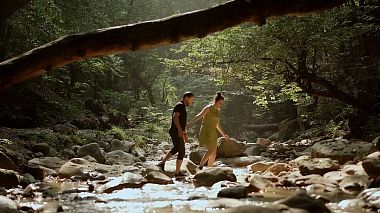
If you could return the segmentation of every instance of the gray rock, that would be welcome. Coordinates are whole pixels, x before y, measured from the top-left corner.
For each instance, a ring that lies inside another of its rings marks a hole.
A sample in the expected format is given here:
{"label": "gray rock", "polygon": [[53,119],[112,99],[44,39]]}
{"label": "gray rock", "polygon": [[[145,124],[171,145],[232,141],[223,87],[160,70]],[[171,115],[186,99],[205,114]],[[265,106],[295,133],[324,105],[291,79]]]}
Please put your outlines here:
{"label": "gray rock", "polygon": [[260,156],[260,152],[261,153],[267,150],[266,146],[257,144],[253,145],[249,147],[245,150],[245,154],[249,156]]}
{"label": "gray rock", "polygon": [[331,212],[325,205],[322,201],[315,199],[311,197],[305,192],[299,192],[294,195],[282,200],[275,202],[277,203],[284,204],[289,207],[294,208],[304,209],[308,211],[310,213],[318,212],[319,213],[329,213]]}
{"label": "gray rock", "polygon": [[206,152],[205,150],[194,150],[196,151],[191,151],[189,155],[189,159],[196,164],[198,164],[199,165],[201,160],[203,156]]}
{"label": "gray rock", "polygon": [[263,177],[262,176],[253,174],[249,176],[249,191],[252,192],[259,192],[261,190],[274,187],[274,184],[268,180]]}
{"label": "gray rock", "polygon": [[38,143],[40,144],[36,144],[31,147],[31,150],[36,153],[39,152],[40,152],[45,156],[50,156],[51,152],[50,147],[47,143]]}
{"label": "gray rock", "polygon": [[20,184],[19,175],[18,173],[12,170],[0,169],[0,187],[10,188],[15,187]]}
{"label": "gray rock", "polygon": [[20,212],[18,210],[17,204],[12,200],[5,196],[0,195],[0,212],[3,213],[16,213]]}
{"label": "gray rock", "polygon": [[379,152],[380,150],[380,136],[376,138],[372,141],[372,143]]}
{"label": "gray rock", "polygon": [[308,213],[307,211],[300,209],[293,209],[288,207],[284,205],[279,205],[267,207],[256,206],[252,205],[243,205],[245,206],[241,206],[232,208],[222,211],[219,212],[222,213]]}
{"label": "gray rock", "polygon": [[229,157],[236,157],[243,156],[245,150],[243,150],[236,139],[232,138],[231,138],[228,140],[226,140],[226,139],[222,137],[218,139],[217,144],[218,144],[217,151],[217,156],[218,158]]}
{"label": "gray rock", "polygon": [[140,162],[140,160],[136,157],[133,155],[120,150],[116,150],[108,153],[106,153],[106,160],[111,164],[116,164],[128,166],[132,165],[137,162]]}
{"label": "gray rock", "polygon": [[226,165],[234,166],[239,167],[245,167],[251,164],[261,161],[265,160],[265,158],[260,156],[249,156],[247,157],[240,157],[222,158],[221,158],[216,159]]}
{"label": "gray rock", "polygon": [[49,175],[56,176],[57,172],[53,170],[39,165],[33,164],[29,164],[25,167],[24,171],[32,175],[35,179],[39,180],[43,180],[45,177],[45,176]]}
{"label": "gray rock", "polygon": [[332,171],[336,171],[340,169],[340,166],[337,161],[333,161],[332,159],[328,158],[314,158],[312,159],[308,156],[302,156],[294,160],[294,161],[297,165],[299,168],[302,175],[317,174],[323,175],[328,172]]}
{"label": "gray rock", "polygon": [[349,161],[359,157],[363,157],[369,154],[374,148],[373,144],[366,142],[358,140],[334,139],[322,141],[317,143],[312,146],[311,155],[312,158],[330,158],[339,161],[340,164],[343,164]]}
{"label": "gray rock", "polygon": [[103,193],[112,193],[113,191],[120,190],[126,188],[140,188],[145,184],[147,183],[146,179],[145,179],[139,174],[132,173],[128,172],[125,172],[122,177],[118,177],[107,183],[102,187],[101,187],[100,191]]}
{"label": "gray rock", "polygon": [[249,169],[254,172],[264,172],[270,167],[275,164],[273,163],[275,162],[259,161],[261,162],[254,163],[248,166]]}
{"label": "gray rock", "polygon": [[110,151],[120,150],[125,152],[130,153],[132,152],[135,146],[136,145],[132,142],[131,142],[124,140],[123,141],[117,140],[113,140],[111,143],[110,147]]}
{"label": "gray rock", "polygon": [[84,177],[89,173],[96,171],[97,171],[103,174],[107,177],[112,176],[120,176],[125,171],[128,169],[126,166],[118,165],[107,165],[95,163],[93,163],[81,158],[74,158],[67,162],[60,168],[59,173],[58,173],[60,178],[70,178],[73,176]]}
{"label": "gray rock", "polygon": [[218,192],[217,197],[234,198],[238,199],[243,198],[247,198],[248,196],[249,191],[247,187],[241,186],[237,186],[235,187],[231,187],[225,188]]}
{"label": "gray rock", "polygon": [[98,144],[96,143],[92,143],[82,146],[78,149],[77,156],[79,157],[83,157],[87,155],[89,155],[93,157],[97,160],[98,163],[105,163],[106,161],[106,159]]}
{"label": "gray rock", "polygon": [[68,135],[75,135],[78,130],[79,129],[75,126],[71,124],[58,124],[54,126],[53,129],[54,132],[62,133]]}
{"label": "gray rock", "polygon": [[380,210],[380,188],[370,188],[361,192],[357,197],[365,202],[365,206],[367,206],[367,208],[374,210],[376,213],[376,210]]}
{"label": "gray rock", "polygon": [[6,154],[1,151],[0,152],[0,168],[10,170],[18,170],[17,166],[14,163]]}
{"label": "gray rock", "polygon": [[217,182],[226,180],[229,181],[236,182],[236,177],[232,169],[227,167],[222,168],[218,168],[212,167],[210,168],[206,168],[197,172],[194,177],[194,185],[198,186],[205,186],[210,187]]}
{"label": "gray rock", "polygon": [[87,155],[81,158],[84,159],[92,163],[98,163],[98,161],[93,157],[89,155]]}
{"label": "gray rock", "polygon": [[162,173],[158,171],[152,171],[147,174],[145,178],[147,179],[148,183],[161,184],[172,184],[173,182],[171,178]]}
{"label": "gray rock", "polygon": [[279,131],[278,140],[282,140],[285,141],[294,138],[296,132],[300,130],[300,125],[297,119],[293,119],[293,120],[286,121],[281,123],[279,126]]}
{"label": "gray rock", "polygon": [[345,177],[344,177],[340,183],[339,184],[340,189],[345,193],[348,194],[353,195],[357,195],[362,191],[368,186],[369,182],[368,176],[364,175],[349,175]]}
{"label": "gray rock", "polygon": [[29,161],[28,160],[28,164],[30,164],[42,166],[53,170],[58,171],[65,162],[66,164],[66,161],[61,159],[57,157],[46,157],[42,158],[35,158]]}
{"label": "gray rock", "polygon": [[365,160],[362,162],[362,166],[370,178],[376,179],[380,177],[380,152],[376,152],[367,156]]}
{"label": "gray rock", "polygon": [[[180,170],[182,172],[188,175],[191,175],[196,173],[197,164],[196,166],[191,160],[184,158]],[[170,160],[165,163],[165,174],[170,177],[173,177],[176,169],[176,160]]]}

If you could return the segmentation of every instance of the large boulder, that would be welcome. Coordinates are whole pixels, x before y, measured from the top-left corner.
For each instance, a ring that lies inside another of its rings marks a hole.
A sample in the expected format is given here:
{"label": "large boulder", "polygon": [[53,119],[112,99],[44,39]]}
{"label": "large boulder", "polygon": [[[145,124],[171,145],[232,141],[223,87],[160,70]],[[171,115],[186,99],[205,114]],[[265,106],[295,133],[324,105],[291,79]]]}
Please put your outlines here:
{"label": "large boulder", "polygon": [[223,137],[222,137],[218,139],[217,144],[218,144],[217,151],[217,157],[236,157],[243,156],[245,150],[244,150],[236,139],[232,138],[227,139]]}
{"label": "large boulder", "polygon": [[210,187],[214,184],[220,181],[224,181],[225,180],[235,182],[237,181],[235,174],[234,174],[232,169],[227,167],[221,168],[212,167],[210,168],[206,168],[197,172],[194,177],[194,184],[197,186],[205,186]]}
{"label": "large boulder", "polygon": [[297,119],[292,119],[294,120],[289,120],[282,122],[279,126],[279,131],[278,140],[283,140],[285,141],[294,138],[296,132],[300,130],[300,125]]}
{"label": "large boulder", "polygon": [[368,208],[374,210],[372,211],[380,210],[380,188],[370,188],[361,192],[358,196],[358,198],[363,200],[365,202],[365,206]]}
{"label": "large boulder", "polygon": [[109,177],[112,176],[120,176],[127,168],[126,166],[118,165],[107,165],[95,163],[93,163],[81,158],[74,158],[67,162],[60,168],[59,173],[58,173],[60,178],[70,178],[74,176],[84,177],[88,173],[97,171]]}
{"label": "large boulder", "polygon": [[134,148],[135,144],[132,142],[131,142],[124,140],[121,141],[116,139],[112,141],[110,145],[110,151],[120,150],[129,153],[131,153]]}
{"label": "large boulder", "polygon": [[256,172],[264,172],[270,167],[275,164],[274,163],[274,162],[273,162],[262,161],[258,162],[248,166],[251,171]]}
{"label": "large boulder", "polygon": [[367,156],[365,160],[362,162],[362,166],[370,178],[377,179],[379,176],[380,178],[380,152],[376,152]]}
{"label": "large boulder", "polygon": [[3,213],[19,213],[17,205],[14,201],[9,198],[5,196],[0,195],[0,212]]}
{"label": "large boulder", "polygon": [[376,137],[372,142],[372,143],[379,152],[380,150],[380,136],[378,137]]}
{"label": "large boulder", "polygon": [[308,156],[302,156],[294,160],[294,161],[297,165],[299,168],[302,175],[317,174],[323,175],[328,172],[332,171],[336,171],[340,169],[340,166],[337,161],[335,161],[329,158],[314,158],[312,159]]}
{"label": "large boulder", "polygon": [[158,171],[152,171],[148,173],[145,178],[146,178],[149,183],[160,184],[172,184],[173,182],[173,180],[171,178],[164,174]]}
{"label": "large boulder", "polygon": [[347,175],[349,176],[344,177],[340,183],[339,184],[340,189],[344,192],[351,195],[357,195],[362,191],[368,186],[369,182],[368,176],[364,175]]}
{"label": "large boulder", "polygon": [[287,172],[291,170],[291,166],[289,164],[285,163],[276,163],[274,164],[268,168],[265,172],[266,174],[270,173],[275,175],[279,175],[282,172]]}
{"label": "large boulder", "polygon": [[274,184],[270,181],[259,175],[256,175],[254,174],[249,176],[249,186],[250,192],[258,192],[265,189],[274,187]]}
{"label": "large boulder", "polygon": [[6,154],[1,151],[0,152],[0,168],[10,170],[18,170],[17,166],[14,163]]}
{"label": "large boulder", "polygon": [[248,196],[249,191],[248,187],[242,186],[236,186],[234,187],[229,187],[225,188],[218,192],[217,197],[234,198],[238,199],[243,198],[247,198]]}
{"label": "large boulder", "polygon": [[263,145],[259,144],[255,144],[250,146],[245,150],[245,154],[249,156],[260,156],[261,153],[266,151],[267,149],[267,147]]}
{"label": "large boulder", "polygon": [[318,212],[319,213],[329,213],[331,212],[325,205],[321,200],[318,200],[309,196],[306,192],[302,191],[294,195],[282,200],[275,202],[277,203],[284,204],[289,207],[293,208],[297,208],[306,210],[310,213]]}
{"label": "large boulder", "polygon": [[18,173],[12,170],[0,169],[0,187],[10,188],[15,187],[20,184],[19,175]]}
{"label": "large boulder", "polygon": [[[180,170],[182,172],[188,175],[191,175],[196,173],[197,164],[194,164],[191,160],[184,158]],[[176,160],[170,160],[165,163],[165,174],[170,177],[174,177],[175,172],[176,168]]]}
{"label": "large boulder", "polygon": [[31,149],[34,153],[38,153],[39,152],[43,154],[45,156],[50,156],[51,152],[51,150],[50,146],[46,143],[38,143],[40,144],[36,144],[31,147]]}
{"label": "large boulder", "polygon": [[105,163],[106,161],[106,159],[103,153],[100,148],[100,146],[96,143],[92,143],[82,146],[78,149],[77,156],[79,157],[83,157],[87,155],[89,155],[93,157],[97,160],[98,163]]}
{"label": "large boulder", "polygon": [[117,150],[110,152],[105,155],[106,158],[108,163],[112,164],[116,164],[128,166],[132,165],[135,163],[140,161],[138,158],[133,155],[120,150]]}
{"label": "large boulder", "polygon": [[61,167],[66,161],[61,159],[57,157],[45,157],[41,158],[35,158],[28,161],[28,165],[37,165],[51,169],[57,172],[58,172]]}
{"label": "large boulder", "polygon": [[189,155],[189,159],[196,164],[198,164],[199,165],[203,156],[206,152],[205,150],[194,150],[196,151],[191,151]]}
{"label": "large boulder", "polygon": [[311,158],[330,158],[339,161],[340,164],[343,164],[358,157],[363,157],[369,154],[374,148],[373,144],[366,142],[358,140],[336,139],[332,139],[328,140],[322,141],[313,145],[311,151]]}
{"label": "large boulder", "polygon": [[46,176],[50,175],[52,176],[56,176],[57,174],[57,172],[56,171],[43,166],[28,163],[24,170],[24,172],[31,174],[35,179],[39,180],[43,180],[45,177]]}
{"label": "large boulder", "polygon": [[54,132],[62,133],[68,135],[75,135],[78,130],[79,129],[75,126],[71,124],[58,124],[54,126],[53,129]]}

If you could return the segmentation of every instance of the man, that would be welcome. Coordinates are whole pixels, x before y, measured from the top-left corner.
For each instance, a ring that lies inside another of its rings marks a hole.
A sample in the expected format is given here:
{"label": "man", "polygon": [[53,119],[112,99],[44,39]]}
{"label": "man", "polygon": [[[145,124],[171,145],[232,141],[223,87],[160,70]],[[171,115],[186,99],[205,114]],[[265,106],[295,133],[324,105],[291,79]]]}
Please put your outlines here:
{"label": "man", "polygon": [[162,161],[157,165],[164,171],[165,162],[178,152],[177,160],[176,165],[175,177],[185,176],[186,175],[180,172],[181,165],[185,154],[185,141],[187,141],[187,135],[185,130],[187,118],[186,106],[191,106],[193,102],[194,98],[194,94],[190,92],[186,92],[183,96],[181,101],[176,104],[173,110],[171,126],[169,131],[174,147],[166,155]]}

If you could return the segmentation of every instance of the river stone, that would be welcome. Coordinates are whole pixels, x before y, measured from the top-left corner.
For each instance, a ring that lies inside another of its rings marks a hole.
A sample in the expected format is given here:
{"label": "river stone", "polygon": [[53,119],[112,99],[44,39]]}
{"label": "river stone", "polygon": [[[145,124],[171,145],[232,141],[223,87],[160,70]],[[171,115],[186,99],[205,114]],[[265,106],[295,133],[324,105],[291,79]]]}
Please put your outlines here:
{"label": "river stone", "polygon": [[0,152],[0,168],[10,170],[18,170],[17,166],[14,163],[6,154],[1,151]]}
{"label": "river stone", "polygon": [[275,164],[269,167],[265,172],[266,173],[271,173],[275,175],[279,175],[282,172],[287,172],[291,170],[291,166],[286,163],[275,163]]}
{"label": "river stone", "polygon": [[189,159],[196,164],[198,164],[199,165],[203,156],[206,152],[205,150],[194,150],[196,151],[191,151],[189,155]]}
{"label": "river stone", "polygon": [[248,187],[240,186],[237,186],[233,187],[224,188],[220,191],[218,192],[217,197],[234,198],[238,199],[243,198],[247,198],[249,192]]}
{"label": "river stone", "polygon": [[79,157],[83,157],[87,155],[89,155],[93,157],[97,160],[98,163],[105,163],[106,161],[106,159],[103,153],[100,148],[100,146],[96,143],[92,143],[82,146],[78,149],[77,156]]}
{"label": "river stone", "polygon": [[81,158],[86,160],[92,163],[98,163],[98,161],[93,157],[89,155],[85,155],[87,156],[81,157]]}
{"label": "river stone", "polygon": [[359,164],[347,164],[343,166],[342,171],[347,174],[350,175],[366,175],[366,173],[362,165],[362,163],[357,163]]}
{"label": "river stone", "polygon": [[145,178],[147,179],[148,183],[161,184],[165,185],[168,184],[172,184],[173,182],[173,180],[171,178],[164,174],[158,171],[153,171],[149,173],[148,173]]}
{"label": "river stone", "polygon": [[112,164],[116,164],[128,166],[132,165],[137,162],[140,162],[140,160],[136,157],[133,155],[120,150],[116,150],[111,152],[105,154],[105,158],[106,157],[108,163]]}
{"label": "river stone", "polygon": [[0,169],[0,187],[10,188],[15,187],[20,184],[19,175],[18,173],[12,170]]}
{"label": "river stone", "polygon": [[366,142],[358,140],[334,139],[324,140],[313,145],[311,151],[311,158],[330,158],[339,161],[340,164],[344,164],[348,161],[355,159],[353,158],[363,157],[369,154],[374,148],[373,144]]}
{"label": "river stone", "polygon": [[133,151],[135,144],[132,142],[131,142],[124,140],[123,141],[117,140],[113,140],[111,143],[110,147],[110,151],[120,150],[125,152],[130,153]]}
{"label": "river stone", "polygon": [[242,206],[236,207],[221,211],[218,212],[223,213],[308,213],[307,211],[300,209],[298,209],[290,208],[284,205],[278,205],[274,206],[274,205],[268,207],[264,207],[251,205],[246,205]]}
{"label": "river stone", "polygon": [[259,175],[256,175],[254,174],[249,176],[249,186],[250,192],[259,192],[261,190],[274,187],[274,184],[270,181]]}
{"label": "river stone", "polygon": [[368,186],[369,182],[368,176],[364,175],[350,175],[343,178],[343,179],[339,184],[340,189],[345,193],[348,194],[353,195],[357,195],[362,191]]}
{"label": "river stone", "polygon": [[364,169],[366,173],[371,178],[378,179],[376,178],[380,177],[380,152],[376,152],[367,156],[365,160],[362,162],[362,166]]}
{"label": "river stone", "polygon": [[376,213],[376,210],[380,210],[380,188],[370,188],[361,192],[358,196],[359,199],[363,200],[366,204],[365,206],[375,211]]}
{"label": "river stone", "polygon": [[275,202],[276,203],[284,204],[289,207],[293,208],[297,208],[306,210],[310,213],[330,213],[331,211],[327,208],[323,202],[314,198],[313,198],[303,191],[301,191],[285,199],[280,200]]}
{"label": "river stone", "polygon": [[372,142],[372,143],[379,152],[380,150],[380,136],[378,137],[376,137]]}
{"label": "river stone", "polygon": [[252,144],[254,145],[251,145],[246,149],[244,153],[248,156],[258,156],[263,152],[265,152],[267,148],[265,146],[257,144]]}
{"label": "river stone", "polygon": [[5,196],[0,195],[0,212],[3,213],[19,213],[17,205],[14,201],[9,198]]}
{"label": "river stone", "polygon": [[54,132],[62,133],[68,135],[75,135],[78,130],[79,129],[75,126],[71,124],[58,124],[54,126],[53,129]]}
{"label": "river stone", "polygon": [[51,152],[50,146],[46,143],[40,143],[33,145],[31,148],[32,151],[36,153],[39,152],[40,152],[45,156],[50,156]]}
{"label": "river stone", "polygon": [[350,175],[342,171],[330,171],[332,172],[328,172],[323,175],[323,178],[329,181],[330,182],[334,182],[338,184],[340,182],[347,176]]}
{"label": "river stone", "polygon": [[35,179],[39,180],[43,180],[45,177],[46,176],[50,175],[52,176],[56,176],[57,174],[57,172],[56,171],[46,167],[34,164],[28,163],[24,170],[27,173],[31,174]]}
{"label": "river stone", "polygon": [[264,172],[270,167],[276,163],[273,162],[261,161],[259,162],[258,162],[248,166],[251,171],[256,172]]}
{"label": "river stone", "polygon": [[328,158],[314,158],[312,159],[308,156],[302,156],[298,158],[293,161],[297,164],[302,175],[317,174],[323,175],[324,174],[331,171],[336,171],[340,169],[340,166],[337,161],[333,161],[332,159]]}
{"label": "river stone", "polygon": [[206,168],[197,172],[194,177],[194,183],[197,187],[201,186],[205,186],[210,187],[214,184],[220,181],[228,180],[229,181],[236,182],[236,177],[231,168],[226,167],[222,168],[210,167],[211,168]]}
{"label": "river stone", "polygon": [[223,137],[219,137],[217,141],[218,146],[217,149],[217,157],[219,158],[232,157],[236,157],[243,156],[245,150],[242,149],[241,146],[237,140],[233,138],[229,138],[229,140]]}
{"label": "river stone", "polygon": [[257,156],[250,156],[246,157],[238,157],[222,158],[218,158],[217,160],[226,165],[240,167],[245,167],[249,165],[257,162],[266,160],[266,158],[265,157]]}
{"label": "river stone", "polygon": [[35,158],[28,161],[28,165],[31,164],[42,166],[56,171],[58,172],[61,167],[66,161],[61,159],[57,157],[45,157],[41,158]]}
{"label": "river stone", "polygon": [[256,143],[257,144],[262,145],[267,147],[267,146],[271,145],[271,141],[269,139],[263,138],[257,138]]}
{"label": "river stone", "polygon": [[[196,173],[196,171],[197,165],[192,162],[191,160],[184,158],[181,166],[180,171],[188,175],[191,175]],[[170,177],[174,177],[175,172],[176,168],[176,160],[170,160],[165,163],[165,174]]]}
{"label": "river stone", "polygon": [[144,179],[142,175],[134,173],[129,172],[125,172],[121,177],[118,177],[107,183],[102,187],[101,187],[100,191],[103,193],[112,193],[113,191],[120,190],[126,188],[140,188],[145,184],[147,183],[146,179]]}
{"label": "river stone", "polygon": [[95,163],[93,163],[81,158],[74,158],[67,162],[60,168],[59,173],[58,173],[60,178],[70,178],[73,176],[77,176],[81,177],[86,176],[86,174],[90,172],[97,171],[103,174],[108,177],[113,176],[120,176],[127,168],[126,166],[120,165],[107,165]]}

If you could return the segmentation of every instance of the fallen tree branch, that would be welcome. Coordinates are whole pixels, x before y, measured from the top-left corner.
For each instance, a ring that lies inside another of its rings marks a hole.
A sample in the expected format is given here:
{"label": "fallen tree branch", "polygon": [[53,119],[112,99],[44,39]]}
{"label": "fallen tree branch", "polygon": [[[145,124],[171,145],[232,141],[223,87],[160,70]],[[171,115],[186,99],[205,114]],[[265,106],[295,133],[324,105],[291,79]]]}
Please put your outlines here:
{"label": "fallen tree branch", "polygon": [[259,25],[265,24],[266,18],[271,17],[289,15],[302,15],[328,9],[340,5],[347,0],[234,0],[209,9],[192,12],[157,20],[140,23],[97,30],[92,32],[66,36],[54,41],[29,51],[19,56],[0,63],[0,90],[20,82],[27,80],[44,73],[50,69],[84,59],[94,57],[110,54],[147,49],[179,42],[194,38],[200,38],[212,33],[246,22],[253,22]]}

